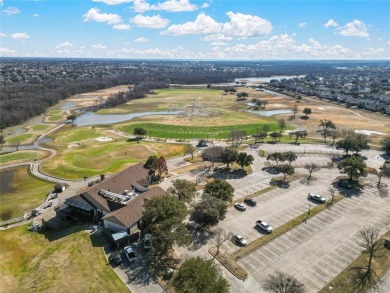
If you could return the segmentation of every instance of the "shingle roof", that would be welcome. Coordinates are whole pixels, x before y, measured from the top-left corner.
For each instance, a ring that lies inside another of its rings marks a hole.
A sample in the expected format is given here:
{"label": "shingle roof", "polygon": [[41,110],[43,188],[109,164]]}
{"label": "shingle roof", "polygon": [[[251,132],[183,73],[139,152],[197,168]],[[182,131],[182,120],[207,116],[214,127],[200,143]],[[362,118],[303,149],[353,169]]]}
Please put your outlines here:
{"label": "shingle roof", "polygon": [[103,217],[102,219],[121,225],[125,227],[130,227],[141,219],[143,215],[143,208],[145,201],[157,196],[161,196],[166,194],[166,191],[159,187],[155,187],[139,195],[128,203],[126,206],[118,210],[112,212]]}

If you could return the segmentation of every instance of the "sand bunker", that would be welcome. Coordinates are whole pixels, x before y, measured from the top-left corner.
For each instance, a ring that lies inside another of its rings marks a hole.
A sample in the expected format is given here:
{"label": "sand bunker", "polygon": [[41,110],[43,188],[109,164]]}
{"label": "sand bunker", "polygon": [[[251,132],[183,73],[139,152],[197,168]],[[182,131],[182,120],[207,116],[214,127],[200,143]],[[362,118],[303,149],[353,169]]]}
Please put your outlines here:
{"label": "sand bunker", "polygon": [[325,108],[323,107],[318,107],[318,110],[325,110]]}
{"label": "sand bunker", "polygon": [[67,146],[69,148],[77,148],[81,146],[79,143],[72,143]]}
{"label": "sand bunker", "polygon": [[386,135],[385,133],[376,131],[364,130],[355,130],[355,134],[356,133],[367,135],[369,136],[373,134],[376,135],[374,134],[382,135]]}
{"label": "sand bunker", "polygon": [[95,139],[96,141],[103,142],[108,142],[113,140],[113,138],[107,137],[99,137]]}
{"label": "sand bunker", "polygon": [[275,107],[282,107],[285,105],[279,104],[271,104]]}

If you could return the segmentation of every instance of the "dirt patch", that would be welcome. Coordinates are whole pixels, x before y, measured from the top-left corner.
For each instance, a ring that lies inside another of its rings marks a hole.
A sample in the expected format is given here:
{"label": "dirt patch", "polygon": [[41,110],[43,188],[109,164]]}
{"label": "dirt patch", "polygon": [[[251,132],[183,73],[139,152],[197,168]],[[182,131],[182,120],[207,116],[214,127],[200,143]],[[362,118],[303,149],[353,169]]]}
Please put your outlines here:
{"label": "dirt patch", "polygon": [[69,148],[77,148],[81,146],[80,143],[72,143],[67,146]]}
{"label": "dirt patch", "polygon": [[101,142],[106,142],[113,141],[113,138],[109,137],[99,137],[94,140]]}
{"label": "dirt patch", "polygon": [[385,133],[376,131],[364,130],[355,130],[355,133],[363,134],[369,136],[377,134],[380,135],[386,135]]}

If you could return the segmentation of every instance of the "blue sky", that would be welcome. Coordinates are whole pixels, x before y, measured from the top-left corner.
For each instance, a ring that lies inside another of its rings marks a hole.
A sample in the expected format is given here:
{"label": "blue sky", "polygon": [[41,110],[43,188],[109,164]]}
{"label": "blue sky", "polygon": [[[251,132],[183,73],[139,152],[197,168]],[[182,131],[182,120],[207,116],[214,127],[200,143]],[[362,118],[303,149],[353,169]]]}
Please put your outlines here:
{"label": "blue sky", "polygon": [[0,0],[1,21],[0,34],[0,56],[39,57],[76,57],[148,59],[250,59],[255,60],[264,59],[390,59],[390,0],[337,0],[288,1],[276,0],[80,0],[59,1],[55,0]]}

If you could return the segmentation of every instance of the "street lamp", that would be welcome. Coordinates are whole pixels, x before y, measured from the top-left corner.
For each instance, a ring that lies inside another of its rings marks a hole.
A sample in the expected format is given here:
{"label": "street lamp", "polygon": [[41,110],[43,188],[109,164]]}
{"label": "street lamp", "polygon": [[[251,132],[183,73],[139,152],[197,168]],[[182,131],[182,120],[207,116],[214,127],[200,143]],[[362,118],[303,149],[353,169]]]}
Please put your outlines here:
{"label": "street lamp", "polygon": [[308,215],[310,215],[311,209],[311,205],[309,203]]}

